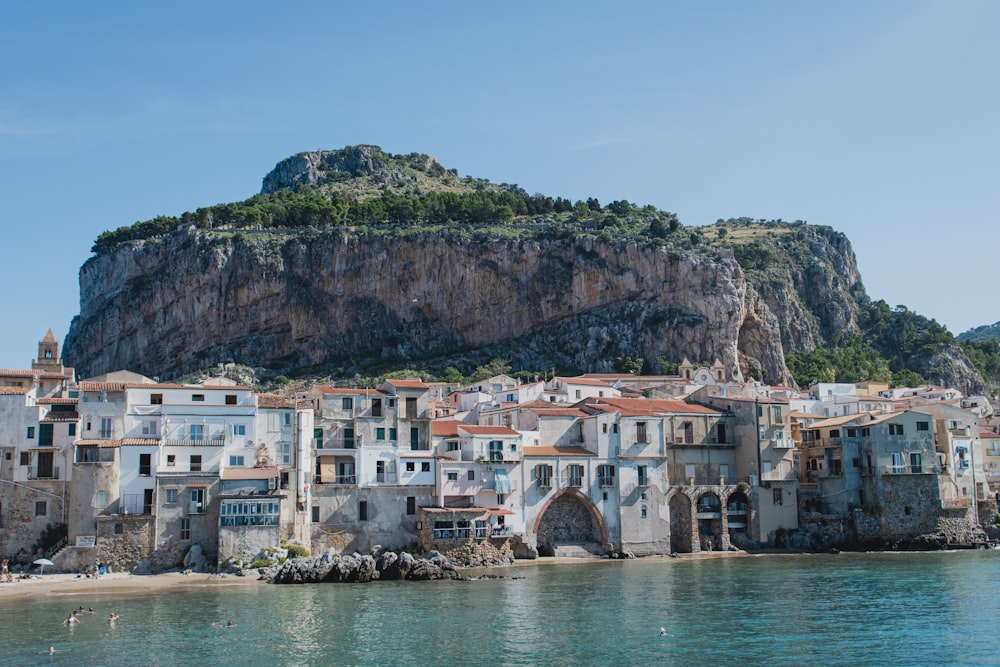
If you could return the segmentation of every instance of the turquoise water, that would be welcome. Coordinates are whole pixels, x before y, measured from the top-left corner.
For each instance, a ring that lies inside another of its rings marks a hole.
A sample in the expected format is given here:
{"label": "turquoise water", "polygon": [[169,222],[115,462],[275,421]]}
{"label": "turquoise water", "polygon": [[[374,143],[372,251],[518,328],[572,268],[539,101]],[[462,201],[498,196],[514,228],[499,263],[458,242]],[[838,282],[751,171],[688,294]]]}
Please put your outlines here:
{"label": "turquoise water", "polygon": [[[505,579],[462,582],[391,582],[355,585],[215,587],[204,590],[129,596],[68,596],[0,604],[0,665],[860,665],[1000,665],[1000,634],[995,624],[1000,608],[1000,551],[982,552],[773,556],[689,561],[666,559],[529,567],[504,570]],[[97,611],[72,630],[60,625],[69,611],[82,604]],[[112,630],[104,620],[112,609],[123,617]],[[237,625],[230,629],[210,627],[231,619]],[[51,644],[58,650],[54,657],[43,654]],[[661,625],[673,636],[658,636]]]}

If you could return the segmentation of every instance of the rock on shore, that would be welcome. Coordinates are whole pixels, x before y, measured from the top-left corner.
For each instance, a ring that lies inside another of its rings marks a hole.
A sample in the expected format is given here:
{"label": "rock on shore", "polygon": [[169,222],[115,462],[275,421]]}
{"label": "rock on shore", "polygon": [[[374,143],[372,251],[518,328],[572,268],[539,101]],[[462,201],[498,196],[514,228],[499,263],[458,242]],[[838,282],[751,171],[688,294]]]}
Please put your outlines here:
{"label": "rock on shore", "polygon": [[461,578],[449,560],[437,552],[432,552],[428,558],[415,558],[407,552],[396,553],[389,551],[380,552],[377,557],[358,554],[338,555],[331,550],[318,557],[289,559],[284,564],[262,571],[262,578],[269,579],[271,583],[280,584],[367,582],[378,580],[415,580],[456,579]]}

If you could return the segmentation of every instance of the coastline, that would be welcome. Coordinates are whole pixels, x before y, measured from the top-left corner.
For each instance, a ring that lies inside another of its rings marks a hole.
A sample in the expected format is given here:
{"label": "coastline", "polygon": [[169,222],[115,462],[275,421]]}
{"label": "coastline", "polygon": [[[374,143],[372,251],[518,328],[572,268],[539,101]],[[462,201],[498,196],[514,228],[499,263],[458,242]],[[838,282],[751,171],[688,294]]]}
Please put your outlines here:
{"label": "coastline", "polygon": [[98,579],[78,578],[76,574],[45,574],[36,579],[22,580],[0,584],[0,605],[14,601],[41,598],[65,598],[69,600],[110,594],[127,595],[183,590],[201,589],[207,586],[233,586],[266,585],[255,576],[242,577],[233,575],[224,576],[202,573],[182,574],[178,571],[150,575],[136,575],[128,573],[117,573],[107,574]]}

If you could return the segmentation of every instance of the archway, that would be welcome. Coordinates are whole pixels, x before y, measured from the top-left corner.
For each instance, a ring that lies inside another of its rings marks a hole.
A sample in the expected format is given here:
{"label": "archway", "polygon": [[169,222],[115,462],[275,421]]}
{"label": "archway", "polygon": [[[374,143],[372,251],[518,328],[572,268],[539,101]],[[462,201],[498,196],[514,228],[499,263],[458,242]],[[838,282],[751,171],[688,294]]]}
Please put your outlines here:
{"label": "archway", "polygon": [[726,514],[730,543],[740,547],[746,547],[750,542],[749,536],[750,514],[750,504],[747,495],[741,491],[736,491],[728,496],[726,503]]}
{"label": "archway", "polygon": [[550,500],[539,515],[535,527],[536,541],[540,555],[554,555],[555,547],[562,545],[595,545],[603,549],[606,537],[603,519],[588,498],[574,489],[567,489]]}
{"label": "archway", "polygon": [[689,553],[693,552],[692,535],[692,508],[690,499],[683,493],[678,492],[671,497],[668,504],[670,515],[670,537],[671,551],[679,553]]}
{"label": "archway", "polygon": [[698,522],[698,534],[701,548],[708,551],[722,548],[722,504],[718,495],[713,492],[707,492],[698,497],[696,509],[696,518]]}

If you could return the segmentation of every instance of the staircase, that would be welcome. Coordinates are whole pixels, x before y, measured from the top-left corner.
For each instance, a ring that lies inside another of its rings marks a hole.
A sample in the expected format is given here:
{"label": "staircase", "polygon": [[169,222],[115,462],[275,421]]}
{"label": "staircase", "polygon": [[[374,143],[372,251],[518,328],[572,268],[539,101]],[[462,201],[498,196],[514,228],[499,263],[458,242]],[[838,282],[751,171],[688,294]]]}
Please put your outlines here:
{"label": "staircase", "polygon": [[598,543],[569,543],[567,544],[558,544],[553,547],[555,556],[565,558],[599,558],[604,556],[604,551]]}

